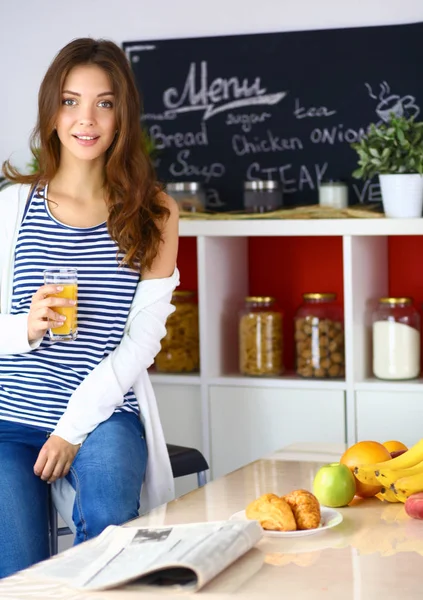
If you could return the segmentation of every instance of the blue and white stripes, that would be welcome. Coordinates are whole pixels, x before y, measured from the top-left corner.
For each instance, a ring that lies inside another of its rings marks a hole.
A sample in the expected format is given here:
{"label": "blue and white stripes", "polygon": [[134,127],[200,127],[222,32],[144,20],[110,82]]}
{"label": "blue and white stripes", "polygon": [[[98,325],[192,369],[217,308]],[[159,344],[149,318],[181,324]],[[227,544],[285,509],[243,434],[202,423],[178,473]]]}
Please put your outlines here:
{"label": "blue and white stripes", "polygon": [[[12,305],[12,314],[28,313],[32,296],[43,283],[43,270],[50,267],[76,267],[78,271],[78,337],[75,341],[51,342],[46,334],[38,349],[24,354],[0,356],[0,418],[39,427],[48,431],[53,430],[64,410],[71,395],[91,370],[120,343],[128,313],[139,278],[138,273],[127,267],[119,267],[116,257],[117,245],[111,240],[105,223],[94,227],[86,228],[69,227],[57,221],[51,214],[42,194],[34,194],[24,216],[16,245]],[[134,394],[131,390],[125,397],[120,410],[138,412],[138,405]]]}

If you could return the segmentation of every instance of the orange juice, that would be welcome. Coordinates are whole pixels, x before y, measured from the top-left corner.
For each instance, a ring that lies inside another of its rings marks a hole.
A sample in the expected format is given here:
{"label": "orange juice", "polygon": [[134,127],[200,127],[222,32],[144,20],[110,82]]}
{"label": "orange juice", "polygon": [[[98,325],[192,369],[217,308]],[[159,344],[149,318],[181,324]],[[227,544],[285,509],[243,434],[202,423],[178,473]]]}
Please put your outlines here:
{"label": "orange juice", "polygon": [[[66,321],[61,326],[50,329],[54,335],[70,335],[76,331],[77,327],[77,305],[75,304],[74,306],[56,307],[53,308],[54,311],[66,317]],[[63,291],[53,295],[54,297],[70,299],[77,301],[77,283],[71,283],[69,284],[63,284]]]}

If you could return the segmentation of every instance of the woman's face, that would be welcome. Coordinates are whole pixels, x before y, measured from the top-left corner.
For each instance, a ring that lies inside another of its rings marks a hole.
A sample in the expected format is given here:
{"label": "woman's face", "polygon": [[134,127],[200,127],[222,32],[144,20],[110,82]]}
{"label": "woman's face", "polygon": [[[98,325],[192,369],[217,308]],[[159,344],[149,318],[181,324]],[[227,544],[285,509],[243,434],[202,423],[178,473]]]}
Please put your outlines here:
{"label": "woman's face", "polygon": [[65,80],[62,93],[61,105],[56,124],[57,134],[61,143],[61,156],[68,154],[80,160],[91,161],[104,157],[105,153],[112,143],[116,133],[116,120],[113,89],[109,78],[106,72],[96,65],[83,65],[72,68]]}

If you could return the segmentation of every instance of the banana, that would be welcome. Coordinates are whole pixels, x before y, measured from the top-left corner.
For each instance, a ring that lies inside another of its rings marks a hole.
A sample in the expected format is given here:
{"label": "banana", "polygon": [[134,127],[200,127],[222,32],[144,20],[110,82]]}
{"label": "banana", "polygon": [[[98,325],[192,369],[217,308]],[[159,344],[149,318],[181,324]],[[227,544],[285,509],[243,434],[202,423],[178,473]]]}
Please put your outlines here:
{"label": "banana", "polygon": [[382,487],[380,492],[376,495],[380,500],[384,500],[391,503],[397,503],[401,501],[396,497],[395,493],[389,488],[383,487]]}
{"label": "banana", "polygon": [[377,464],[369,466],[360,466],[354,468],[354,474],[358,481],[365,484],[373,486],[380,486],[380,484],[377,480],[375,474],[375,468],[377,468]]}
{"label": "banana", "polygon": [[403,504],[405,503],[406,498],[397,494],[393,487],[394,483],[393,485],[392,483],[389,489],[389,493],[390,497],[396,499],[391,502],[395,502]]}
{"label": "banana", "polygon": [[405,477],[398,479],[395,483],[391,484],[390,488],[394,493],[400,501],[405,502],[408,497],[415,493],[423,491],[423,471],[409,477]]}
{"label": "banana", "polygon": [[387,468],[379,469],[378,474],[376,478],[380,485],[388,488],[389,486],[400,478],[407,477],[423,472],[423,460],[412,467],[404,469],[392,469],[388,466],[390,461],[387,461]]}
{"label": "banana", "polygon": [[376,463],[369,465],[356,466],[354,469],[354,474],[359,481],[366,484],[374,486],[380,485],[376,477],[376,473],[381,469],[388,468],[392,470],[404,469],[413,467],[419,462],[423,461],[423,439],[422,439],[404,453],[392,459],[378,463]]}

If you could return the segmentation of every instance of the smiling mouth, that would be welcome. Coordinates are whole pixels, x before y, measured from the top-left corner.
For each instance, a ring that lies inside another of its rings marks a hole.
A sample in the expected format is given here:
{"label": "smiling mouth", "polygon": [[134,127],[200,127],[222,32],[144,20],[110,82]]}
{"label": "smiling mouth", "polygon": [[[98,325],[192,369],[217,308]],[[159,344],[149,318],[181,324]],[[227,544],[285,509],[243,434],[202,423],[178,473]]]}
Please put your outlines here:
{"label": "smiling mouth", "polygon": [[74,138],[84,141],[92,141],[96,139],[98,139],[99,136],[95,136],[79,135],[73,135]]}

